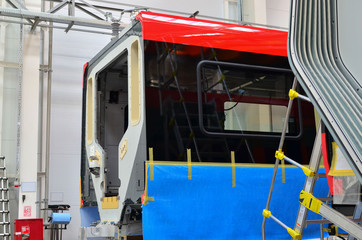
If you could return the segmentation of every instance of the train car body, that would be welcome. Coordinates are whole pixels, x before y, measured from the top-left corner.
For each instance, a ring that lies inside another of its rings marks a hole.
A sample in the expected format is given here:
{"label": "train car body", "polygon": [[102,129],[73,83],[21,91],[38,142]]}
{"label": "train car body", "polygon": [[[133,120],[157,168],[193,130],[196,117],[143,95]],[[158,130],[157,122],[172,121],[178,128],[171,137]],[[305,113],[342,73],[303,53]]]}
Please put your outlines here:
{"label": "train car body", "polygon": [[[240,195],[218,189],[215,181],[220,182],[224,174],[216,171],[230,167],[230,188],[237,186],[248,179],[257,185],[269,185],[264,175],[268,175],[267,164],[273,163],[288,102],[288,93],[294,77],[289,67],[287,56],[287,32],[283,31],[146,12],[140,12],[129,27],[123,30],[119,38],[113,40],[84,67],[82,142],[82,207],[97,206],[101,224],[111,224],[120,229],[122,236],[142,234],[142,210],[151,214],[161,214],[150,209],[158,200],[156,189],[168,189],[168,197],[162,197],[163,202],[174,203],[174,208],[178,209],[176,200],[183,196],[210,188],[236,200]],[[308,103],[298,102],[293,109],[289,120],[285,146],[290,157],[303,164],[308,163],[315,135],[314,107]],[[179,213],[195,212],[187,203],[184,209],[180,208],[178,213],[163,209],[162,214],[186,221]],[[198,176],[202,187],[195,186],[182,192],[184,182],[177,184],[177,179],[196,181]],[[185,239],[217,239],[218,234],[195,235]],[[161,228],[144,228],[144,233],[155,236],[155,231],[165,231]],[[183,239],[166,234],[146,239]],[[196,199],[192,205],[200,210],[200,204],[204,205],[205,198]],[[210,218],[222,221],[223,213],[215,212]],[[156,222],[149,214],[143,217],[149,225]],[[156,166],[181,166],[183,170],[177,168],[169,169]],[[210,206],[214,206],[218,199],[209,199]],[[176,174],[187,169],[185,177]],[[172,189],[181,189],[181,192],[171,194]],[[200,170],[199,175],[192,175],[191,165],[195,174]],[[176,229],[178,222],[170,222]],[[159,171],[163,172],[163,178],[159,177]],[[167,178],[168,173],[176,178]],[[205,223],[209,223],[211,219],[204,219]],[[239,215],[235,212],[226,214]]]}

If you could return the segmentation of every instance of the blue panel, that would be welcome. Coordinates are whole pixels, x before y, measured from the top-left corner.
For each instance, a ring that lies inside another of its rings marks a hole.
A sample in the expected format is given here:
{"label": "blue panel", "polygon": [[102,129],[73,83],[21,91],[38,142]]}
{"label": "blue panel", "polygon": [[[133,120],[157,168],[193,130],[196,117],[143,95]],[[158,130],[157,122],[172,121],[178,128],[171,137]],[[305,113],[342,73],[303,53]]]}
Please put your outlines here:
{"label": "blue panel", "polygon": [[89,227],[91,224],[100,220],[98,209],[97,207],[83,207],[81,208],[80,209],[81,223],[81,227]]}
{"label": "blue panel", "polygon": [[[188,167],[172,165],[154,165],[154,181],[149,181],[149,165],[147,169],[148,196],[155,199],[143,207],[143,234],[145,240],[153,240],[188,239],[192,240],[233,239],[253,240],[261,239],[262,211],[265,207],[272,177],[273,168],[251,167],[236,167],[236,187],[232,188],[232,167],[192,166],[192,179],[188,181]],[[305,176],[300,169],[286,168],[286,184],[281,184],[281,171],[278,172],[270,209],[275,216],[294,229],[299,203],[299,194],[304,185]],[[268,240],[275,239],[287,239],[291,238],[285,230],[268,218],[266,226],[266,235]],[[314,196],[328,196],[328,187],[325,179],[320,179],[317,184],[314,192]],[[319,237],[319,225],[311,226],[306,229],[303,239]],[[321,219],[315,213],[313,219]]]}

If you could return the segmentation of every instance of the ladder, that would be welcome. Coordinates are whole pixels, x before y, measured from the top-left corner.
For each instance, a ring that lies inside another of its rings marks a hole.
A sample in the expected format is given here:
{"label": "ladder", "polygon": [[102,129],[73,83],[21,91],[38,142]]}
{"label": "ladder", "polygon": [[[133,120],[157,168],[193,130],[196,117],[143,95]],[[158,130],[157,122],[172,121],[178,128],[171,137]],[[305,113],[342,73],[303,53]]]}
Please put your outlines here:
{"label": "ladder", "polygon": [[8,178],[6,172],[5,156],[0,156],[0,183],[1,181],[0,190],[0,235],[1,239],[8,240],[10,239],[11,235],[10,229],[10,225],[11,221],[10,222],[9,203],[9,195],[8,182]]}
{"label": "ladder", "polygon": [[[201,157],[200,157],[198,145],[196,141],[194,131],[193,131],[191,122],[187,107],[184,99],[177,75],[177,60],[176,47],[174,43],[172,48],[169,48],[167,43],[165,41],[164,43],[164,49],[162,54],[159,54],[159,50],[158,53],[158,65],[161,61],[165,61],[166,57],[169,57],[169,61],[172,73],[172,77],[165,83],[164,81],[163,84],[164,86],[161,85],[160,70],[158,67],[159,83],[159,94],[160,106],[162,106],[161,86],[162,87],[167,86],[172,83],[175,83],[179,95],[179,99],[178,101],[179,103],[182,107],[183,108],[186,120],[190,138],[195,148],[196,155],[199,162],[201,162]],[[181,147],[181,144],[177,144],[180,145]]]}
{"label": "ladder", "polygon": [[[287,111],[280,142],[279,147],[275,154],[276,162],[275,160],[274,170],[266,207],[263,211],[262,239],[265,240],[265,229],[266,219],[270,218],[287,230],[287,232],[291,235],[292,239],[302,239],[303,232],[306,226],[306,220],[308,211],[313,211],[343,229],[358,240],[362,240],[362,227],[345,216],[327,205],[320,200],[313,196],[314,185],[319,176],[318,172],[321,158],[321,126],[319,126],[313,148],[308,168],[285,156],[282,150],[283,146],[289,117],[294,97],[295,98],[299,98],[306,101],[311,101],[306,97],[299,94],[295,91],[297,83],[296,78],[293,83],[293,86],[289,93],[290,98]],[[305,183],[304,188],[301,192],[299,198],[300,205],[294,229],[289,227],[272,214],[269,210],[272,195],[276,176],[280,160],[284,165],[284,161],[286,161],[301,169],[307,177]]]}
{"label": "ladder", "polygon": [[[203,162],[204,161],[215,161],[215,159],[223,159],[227,158],[230,152],[227,140],[224,138],[216,138],[211,139],[203,134],[202,133],[198,126],[199,117],[198,108],[198,104],[194,102],[185,102],[188,112],[194,135],[188,134],[188,127],[184,111],[179,103],[175,101],[171,101],[169,105],[171,106],[171,119],[168,125],[173,128],[179,152],[182,153],[178,160],[182,160],[186,156],[185,149],[189,149],[191,147],[193,138],[197,139],[199,154]],[[202,118],[207,126],[214,129],[221,130],[220,121],[216,108],[216,104],[214,100],[203,104],[204,113]]]}

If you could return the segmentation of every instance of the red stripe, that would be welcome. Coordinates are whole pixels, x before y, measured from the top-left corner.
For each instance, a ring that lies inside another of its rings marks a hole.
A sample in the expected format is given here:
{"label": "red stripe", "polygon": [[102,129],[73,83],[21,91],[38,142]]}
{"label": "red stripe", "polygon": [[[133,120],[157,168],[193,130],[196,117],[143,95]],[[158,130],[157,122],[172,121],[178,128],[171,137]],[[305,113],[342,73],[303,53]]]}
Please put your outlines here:
{"label": "red stripe", "polygon": [[333,196],[333,177],[328,175],[330,168],[328,158],[327,146],[326,137],[326,133],[322,133],[321,135],[322,147],[322,152],[324,165],[326,173],[328,183],[330,191],[330,192]]}
{"label": "red stripe", "polygon": [[84,83],[86,76],[85,77],[85,72],[88,66],[88,62],[84,64],[83,69],[83,76],[82,74],[83,78],[83,82],[82,80],[83,83],[82,88],[84,88]]}

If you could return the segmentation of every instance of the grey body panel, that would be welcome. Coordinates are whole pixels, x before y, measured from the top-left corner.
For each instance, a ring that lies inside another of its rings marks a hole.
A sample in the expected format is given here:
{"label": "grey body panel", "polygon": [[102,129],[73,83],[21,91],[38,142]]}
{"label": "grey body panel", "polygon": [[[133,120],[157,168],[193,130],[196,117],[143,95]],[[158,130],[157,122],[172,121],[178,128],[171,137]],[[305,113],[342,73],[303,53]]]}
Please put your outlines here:
{"label": "grey body panel", "polygon": [[[288,56],[291,67],[308,96],[317,110],[358,177],[362,184],[362,113],[361,109],[362,103],[362,93],[360,80],[355,80],[361,77],[360,73],[353,76],[342,60],[340,52],[340,48],[338,40],[341,29],[351,27],[338,20],[343,18],[338,10],[337,0],[306,1],[294,0],[291,7],[291,13],[290,30],[288,42]],[[344,57],[347,57],[353,61],[357,61],[361,56],[353,52],[344,52]],[[360,9],[355,9],[355,13],[348,13],[352,15],[358,15]],[[361,45],[354,46],[354,48],[360,49]],[[342,1],[346,4],[351,1]],[[354,31],[359,31],[357,27]]]}
{"label": "grey body panel", "polygon": [[[89,62],[87,74],[87,100],[86,115],[85,128],[85,157],[90,171],[88,183],[84,183],[87,190],[95,193],[90,200],[97,203],[101,222],[94,229],[102,229],[102,237],[113,236],[114,232],[118,232],[124,236],[142,233],[141,220],[134,215],[140,215],[141,209],[140,199],[144,189],[144,163],[146,159],[146,145],[145,104],[143,42],[140,31],[140,24],[136,22],[123,30],[120,38],[113,40]],[[99,168],[98,172],[90,170]],[[131,114],[138,111],[138,115]]]}

